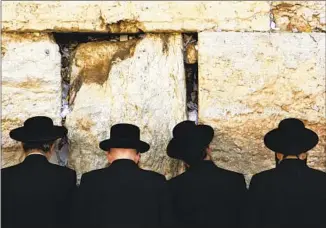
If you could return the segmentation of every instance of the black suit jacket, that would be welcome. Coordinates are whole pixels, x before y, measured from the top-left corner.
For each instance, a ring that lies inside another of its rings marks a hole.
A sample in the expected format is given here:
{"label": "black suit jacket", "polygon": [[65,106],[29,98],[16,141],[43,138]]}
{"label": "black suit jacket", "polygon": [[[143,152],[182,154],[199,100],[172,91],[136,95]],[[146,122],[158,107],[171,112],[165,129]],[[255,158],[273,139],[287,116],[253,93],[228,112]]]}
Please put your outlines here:
{"label": "black suit jacket", "polygon": [[250,208],[248,211],[249,222],[248,227],[253,228],[287,228],[291,227],[302,228],[307,228],[326,227],[326,174],[308,167],[303,161],[297,160],[285,160],[276,168],[254,175],[251,181],[249,191],[249,202]]}
{"label": "black suit jacket", "polygon": [[82,176],[77,198],[74,219],[75,227],[93,227],[99,228],[103,227],[114,228],[143,228],[170,227],[173,222],[170,200],[166,188],[166,182],[165,177],[155,172],[142,170],[132,160],[122,159],[113,162],[109,167],[87,173]]}
{"label": "black suit jacket", "polygon": [[201,163],[193,167],[191,167],[184,173],[174,178],[169,181],[169,187],[173,197],[174,210],[176,214],[179,225],[178,227],[193,228],[205,228],[209,227],[220,228],[235,228],[240,226],[241,217],[240,216],[241,210],[244,206],[245,195],[247,190],[243,175],[222,169],[218,167],[211,161],[202,161]]}
{"label": "black suit jacket", "polygon": [[24,227],[43,228],[49,228],[68,227],[69,214],[72,204],[72,196],[76,186],[76,174],[73,170],[49,163],[45,157],[41,155],[30,155],[21,163],[11,167],[5,168],[1,170],[1,210],[2,228],[20,228]]}

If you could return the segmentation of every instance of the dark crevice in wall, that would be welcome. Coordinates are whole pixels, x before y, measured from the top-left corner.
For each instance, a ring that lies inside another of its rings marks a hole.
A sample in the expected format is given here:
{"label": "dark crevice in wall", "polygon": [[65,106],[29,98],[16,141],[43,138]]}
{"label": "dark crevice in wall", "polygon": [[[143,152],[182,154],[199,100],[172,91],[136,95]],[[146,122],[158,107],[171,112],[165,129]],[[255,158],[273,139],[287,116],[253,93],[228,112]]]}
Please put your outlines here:
{"label": "dark crevice in wall", "polygon": [[197,51],[198,33],[184,33],[183,36],[184,63],[185,68],[186,80],[186,93],[187,97],[186,101],[187,103],[187,113],[188,119],[194,121],[198,122],[198,60]]}

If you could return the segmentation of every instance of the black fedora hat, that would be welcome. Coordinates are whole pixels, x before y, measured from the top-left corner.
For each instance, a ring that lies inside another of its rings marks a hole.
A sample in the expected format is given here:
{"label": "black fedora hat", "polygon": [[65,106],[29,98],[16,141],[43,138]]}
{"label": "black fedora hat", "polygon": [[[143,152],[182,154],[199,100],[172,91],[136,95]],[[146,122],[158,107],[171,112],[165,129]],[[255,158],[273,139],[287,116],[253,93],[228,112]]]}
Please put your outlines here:
{"label": "black fedora hat", "polygon": [[55,140],[62,137],[66,134],[67,134],[67,130],[65,127],[52,125],[54,124],[51,118],[44,116],[36,116],[28,119],[24,122],[24,126],[11,130],[9,134],[12,139],[23,142],[43,142]]}
{"label": "black fedora hat", "polygon": [[302,153],[306,152],[315,147],[318,143],[319,139],[317,134],[311,130],[306,128],[303,122],[298,119],[294,118],[283,119],[279,124],[277,128],[267,133],[264,138],[264,142],[266,146],[271,150],[275,152],[281,153],[285,155],[298,155]]}
{"label": "black fedora hat", "polygon": [[121,123],[122,124],[117,124],[112,126],[110,130],[110,139],[105,140],[100,142],[99,147],[103,150],[107,151],[111,148],[128,148],[137,149],[138,152],[143,153],[149,150],[150,146],[147,143],[140,140],[140,131],[139,127],[136,126],[131,124]]}
{"label": "black fedora hat", "polygon": [[188,157],[196,157],[198,153],[200,153],[202,148],[203,150],[212,140],[214,136],[214,131],[212,127],[207,125],[196,125],[195,122],[187,120],[179,123],[174,127],[173,132],[173,137],[170,141],[167,147],[167,155],[172,158],[184,160],[187,160]]}

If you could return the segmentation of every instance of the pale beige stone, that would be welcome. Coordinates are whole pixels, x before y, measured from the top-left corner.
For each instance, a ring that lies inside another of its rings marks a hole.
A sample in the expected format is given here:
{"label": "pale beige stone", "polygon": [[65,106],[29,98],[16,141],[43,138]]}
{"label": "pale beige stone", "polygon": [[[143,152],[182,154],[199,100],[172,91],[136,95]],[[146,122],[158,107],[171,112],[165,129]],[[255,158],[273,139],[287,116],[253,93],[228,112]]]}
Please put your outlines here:
{"label": "pale beige stone", "polygon": [[27,118],[38,115],[46,115],[53,119],[56,124],[60,124],[61,90],[61,77],[60,73],[61,59],[58,46],[54,41],[51,35],[39,33],[25,33],[21,34],[9,33],[2,33],[2,79],[1,83],[2,95],[2,118],[1,122],[2,132],[2,166],[5,167],[16,164],[23,160],[22,150],[18,142],[12,140],[9,136],[9,131],[14,128],[21,126]]}
{"label": "pale beige stone", "polygon": [[326,140],[325,87],[325,35],[321,33],[305,34],[285,33],[281,34],[255,33],[216,33],[204,32],[199,34],[199,122],[212,125],[215,129],[215,138],[213,142],[214,151],[213,155],[217,164],[225,168],[244,173],[248,177],[256,173],[274,166],[274,153],[265,148],[263,138],[266,133],[277,126],[280,120],[286,117],[294,117],[302,119],[308,127],[316,131],[320,138],[320,143],[311,152],[309,159],[309,164],[316,169],[326,170],[325,164],[326,158],[325,150]]}
{"label": "pale beige stone", "polygon": [[[68,31],[99,31],[104,30],[105,25],[101,24],[100,11],[100,1],[89,2],[85,1],[7,1],[2,3],[2,29],[6,31],[41,31],[45,30]],[[115,19],[112,13],[112,20],[119,20],[119,16]],[[108,2],[107,4],[112,3],[112,8],[115,3],[113,2]]]}
{"label": "pale beige stone", "polygon": [[272,14],[277,28],[283,31],[297,31],[301,32],[322,31],[326,31],[326,1],[272,1]]}
{"label": "pale beige stone", "polygon": [[234,1],[230,2],[224,1],[83,1],[3,1],[2,30],[7,31],[72,31],[79,32],[83,31],[120,33],[145,31],[143,32],[174,31],[201,31],[210,29],[217,30],[237,31],[241,30],[250,31],[268,31],[270,20],[269,16],[270,6],[269,1]]}
{"label": "pale beige stone", "polygon": [[197,62],[198,56],[198,52],[196,48],[196,44],[194,43],[190,43],[192,44],[187,45],[186,50],[185,62],[188,64],[195,64]]}
{"label": "pale beige stone", "polygon": [[185,75],[183,63],[182,38],[181,34],[161,35],[146,34],[144,38],[131,40],[123,42],[111,42],[107,41],[86,43],[78,46],[72,63],[71,80],[72,87],[70,103],[73,111],[67,116],[66,125],[69,130],[70,146],[70,154],[69,165],[77,171],[79,178],[81,173],[105,167],[107,162],[105,152],[98,148],[98,143],[110,136],[110,127],[114,124],[124,122],[135,124],[141,128],[141,139],[151,144],[151,150],[142,156],[141,167],[159,172],[170,177],[175,175],[178,171],[179,163],[168,158],[165,151],[168,142],[171,137],[173,127],[179,122],[186,119]]}

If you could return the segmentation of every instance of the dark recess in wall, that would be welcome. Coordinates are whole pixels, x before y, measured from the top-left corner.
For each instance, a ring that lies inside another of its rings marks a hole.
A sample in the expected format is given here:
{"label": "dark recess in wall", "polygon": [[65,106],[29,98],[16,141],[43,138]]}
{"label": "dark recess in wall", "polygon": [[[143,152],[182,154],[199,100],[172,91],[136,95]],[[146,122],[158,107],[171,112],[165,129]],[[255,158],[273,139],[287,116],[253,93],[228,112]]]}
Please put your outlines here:
{"label": "dark recess in wall", "polygon": [[188,119],[194,121],[198,122],[198,60],[194,63],[187,63],[186,59],[187,52],[186,54],[187,46],[190,45],[197,45],[198,39],[198,34],[196,33],[185,33],[183,34],[184,50],[184,64],[185,68],[186,80],[187,108]]}

